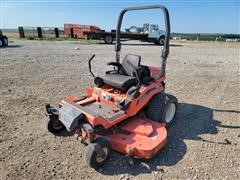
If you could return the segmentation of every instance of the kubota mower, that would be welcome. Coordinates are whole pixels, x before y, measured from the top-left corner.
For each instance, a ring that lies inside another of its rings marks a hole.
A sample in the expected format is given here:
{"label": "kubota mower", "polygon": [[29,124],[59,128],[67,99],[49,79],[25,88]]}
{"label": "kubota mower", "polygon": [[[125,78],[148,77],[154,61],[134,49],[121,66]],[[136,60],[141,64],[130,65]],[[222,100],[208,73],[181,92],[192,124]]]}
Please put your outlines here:
{"label": "kubota mower", "polygon": [[[164,147],[167,141],[167,131],[166,127],[172,124],[176,111],[177,105],[177,101],[176,97],[165,93],[165,70],[167,57],[169,53],[170,22],[168,11],[164,6],[155,5],[154,6],[131,7],[122,10],[119,17],[116,32],[116,43],[115,47],[116,55],[116,61],[106,64],[113,67],[112,71],[107,71],[103,77],[96,77],[91,69],[91,62],[95,55],[92,56],[89,61],[89,70],[94,78],[95,87],[91,89],[87,89],[87,97],[79,99],[72,96],[68,96],[59,103],[59,107],[53,107],[48,104],[46,108],[48,116],[47,125],[48,130],[53,134],[58,133],[64,129],[70,132],[74,131],[78,138],[82,143],[86,145],[85,160],[88,165],[93,168],[98,168],[106,162],[110,154],[112,149],[118,152],[126,154],[135,158],[146,159],[152,158],[158,151]],[[127,55],[120,63],[120,52],[121,48],[120,33],[123,16],[127,11],[138,10],[146,10],[148,9],[162,9],[165,19],[165,27],[166,31],[165,42],[161,56],[161,68],[142,65],[140,56],[131,54]]]}

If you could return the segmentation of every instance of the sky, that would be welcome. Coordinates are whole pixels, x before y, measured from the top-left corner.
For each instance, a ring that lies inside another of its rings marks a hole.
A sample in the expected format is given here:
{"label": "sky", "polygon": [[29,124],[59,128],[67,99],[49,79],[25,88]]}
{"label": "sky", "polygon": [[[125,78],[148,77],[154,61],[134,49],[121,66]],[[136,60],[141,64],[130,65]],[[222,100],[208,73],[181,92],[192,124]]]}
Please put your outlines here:
{"label": "sky", "polygon": [[[53,27],[63,27],[64,23],[86,24],[99,26],[102,29],[108,30],[115,29],[116,27],[118,15],[122,8],[132,6],[161,4],[167,7],[169,11],[171,24],[171,32],[188,33],[231,33],[240,34],[240,0],[160,0],[95,0],[0,0],[0,29],[14,29],[20,26],[30,26]],[[159,10],[148,10],[146,11],[128,12],[124,18],[123,28],[129,27],[133,25],[141,26],[145,22],[157,24],[164,30],[163,16]]]}

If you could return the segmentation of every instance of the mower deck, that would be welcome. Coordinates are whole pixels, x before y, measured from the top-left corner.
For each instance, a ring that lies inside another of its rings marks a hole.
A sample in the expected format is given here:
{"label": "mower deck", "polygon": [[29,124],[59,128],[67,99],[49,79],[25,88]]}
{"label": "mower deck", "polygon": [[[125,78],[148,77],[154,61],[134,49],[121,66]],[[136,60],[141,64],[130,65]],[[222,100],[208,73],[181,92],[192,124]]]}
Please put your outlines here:
{"label": "mower deck", "polygon": [[111,141],[112,147],[114,150],[137,158],[141,158],[148,159],[153,157],[158,151],[164,147],[167,141],[167,131],[165,127],[165,123],[161,123],[155,122],[146,118],[141,118],[135,117],[137,118],[132,119],[118,130],[113,133],[113,134],[106,136]]}

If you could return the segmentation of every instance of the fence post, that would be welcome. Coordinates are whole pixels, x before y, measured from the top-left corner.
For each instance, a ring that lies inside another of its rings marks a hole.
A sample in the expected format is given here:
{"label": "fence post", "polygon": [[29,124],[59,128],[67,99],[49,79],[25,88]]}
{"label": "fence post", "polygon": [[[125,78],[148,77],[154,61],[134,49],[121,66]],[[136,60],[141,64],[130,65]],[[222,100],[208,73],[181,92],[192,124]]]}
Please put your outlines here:
{"label": "fence post", "polygon": [[19,33],[19,37],[21,38],[25,38],[24,30],[23,27],[18,27]]}
{"label": "fence post", "polygon": [[55,28],[55,37],[58,38],[59,38],[59,32],[58,28]]}
{"label": "fence post", "polygon": [[37,27],[38,37],[39,38],[43,38],[42,30],[41,27]]}
{"label": "fence post", "polygon": [[70,28],[70,38],[74,38],[73,28]]}

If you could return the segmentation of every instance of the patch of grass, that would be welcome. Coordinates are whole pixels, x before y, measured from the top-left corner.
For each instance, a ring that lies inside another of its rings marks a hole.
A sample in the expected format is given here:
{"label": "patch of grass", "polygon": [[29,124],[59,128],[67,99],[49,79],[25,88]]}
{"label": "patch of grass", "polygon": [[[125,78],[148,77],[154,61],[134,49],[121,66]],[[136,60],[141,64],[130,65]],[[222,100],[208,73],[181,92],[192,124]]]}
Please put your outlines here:
{"label": "patch of grass", "polygon": [[100,42],[99,40],[89,40],[81,39],[77,39],[66,37],[62,37],[56,38],[53,36],[47,36],[43,38],[40,38],[32,36],[29,36],[24,39],[28,40],[32,40],[45,41],[72,41],[77,44],[81,44],[86,45],[96,44]]}
{"label": "patch of grass", "polygon": [[97,44],[101,42],[98,40],[89,40],[81,39],[74,42],[76,44],[81,44],[86,45]]}
{"label": "patch of grass", "polygon": [[73,40],[67,37],[62,37],[56,38],[52,36],[48,36],[43,38],[40,38],[32,36],[29,36],[24,39],[31,40],[38,40],[53,41],[60,41],[71,40]]}

